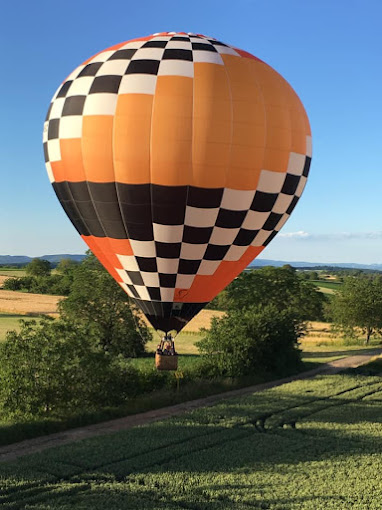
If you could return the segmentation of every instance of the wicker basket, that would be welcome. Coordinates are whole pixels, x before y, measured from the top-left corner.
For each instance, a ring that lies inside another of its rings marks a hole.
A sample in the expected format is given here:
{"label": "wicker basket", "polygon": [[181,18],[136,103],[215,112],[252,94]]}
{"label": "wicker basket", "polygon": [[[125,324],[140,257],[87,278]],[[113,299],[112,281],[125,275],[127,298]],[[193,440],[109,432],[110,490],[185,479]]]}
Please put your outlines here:
{"label": "wicker basket", "polygon": [[164,355],[156,353],[155,356],[155,364],[157,369],[159,370],[176,371],[178,367],[178,355]]}

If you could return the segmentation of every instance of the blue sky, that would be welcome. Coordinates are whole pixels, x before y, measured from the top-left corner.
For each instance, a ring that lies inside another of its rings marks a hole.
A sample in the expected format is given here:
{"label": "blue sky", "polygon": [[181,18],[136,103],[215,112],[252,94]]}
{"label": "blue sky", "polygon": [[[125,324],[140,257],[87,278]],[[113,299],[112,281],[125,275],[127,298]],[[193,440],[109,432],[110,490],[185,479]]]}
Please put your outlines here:
{"label": "blue sky", "polygon": [[46,175],[41,142],[43,122],[51,98],[61,81],[79,64],[93,54],[116,43],[160,31],[187,31],[206,34],[248,51],[267,62],[286,78],[296,91],[304,104],[311,122],[313,138],[313,161],[307,187],[292,216],[281,232],[262,254],[262,258],[305,261],[382,263],[381,193],[382,189],[382,70],[381,61],[382,33],[381,29],[382,7],[380,0],[297,0],[174,1],[68,0],[62,2],[21,0],[2,4],[0,27],[2,62],[0,88],[0,191],[0,254],[20,254],[34,256],[52,253],[84,253],[85,246],[60,207]]}

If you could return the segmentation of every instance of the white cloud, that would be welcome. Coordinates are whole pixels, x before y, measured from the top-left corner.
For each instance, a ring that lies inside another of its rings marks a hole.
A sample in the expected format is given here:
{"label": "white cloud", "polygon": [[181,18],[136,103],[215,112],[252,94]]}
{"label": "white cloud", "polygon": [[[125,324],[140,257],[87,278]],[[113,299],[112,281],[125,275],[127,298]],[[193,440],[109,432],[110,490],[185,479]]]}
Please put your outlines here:
{"label": "white cloud", "polygon": [[291,238],[306,238],[311,237],[311,234],[308,233],[304,231],[298,231],[296,232],[284,233],[280,233],[279,232],[278,237]]}
{"label": "white cloud", "polygon": [[337,234],[333,234],[333,236],[346,239],[381,239],[382,237],[382,231],[372,231],[370,232],[344,232]]}
{"label": "white cloud", "polygon": [[278,238],[296,239],[302,239],[321,240],[325,239],[336,240],[353,240],[361,239],[368,240],[366,239],[375,240],[382,239],[382,231],[356,232],[348,232],[326,233],[311,234],[304,231],[298,231],[296,232],[284,232],[277,235]]}

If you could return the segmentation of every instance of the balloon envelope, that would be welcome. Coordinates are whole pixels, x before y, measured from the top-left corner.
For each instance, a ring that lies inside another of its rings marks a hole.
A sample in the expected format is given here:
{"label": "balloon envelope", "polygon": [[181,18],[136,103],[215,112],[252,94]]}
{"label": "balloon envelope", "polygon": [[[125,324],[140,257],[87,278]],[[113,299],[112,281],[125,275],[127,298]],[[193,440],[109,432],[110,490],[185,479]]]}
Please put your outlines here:
{"label": "balloon envelope", "polygon": [[296,93],[280,75],[265,63],[247,52],[202,35],[168,32],[128,41],[102,51],[77,67],[61,85],[52,100],[45,123],[43,140],[47,170],[55,191],[64,209],[85,242],[119,284],[141,309],[156,329],[180,331],[185,324],[244,269],[264,248],[284,225],[302,194],[308,175],[311,158],[311,135],[307,115]]}

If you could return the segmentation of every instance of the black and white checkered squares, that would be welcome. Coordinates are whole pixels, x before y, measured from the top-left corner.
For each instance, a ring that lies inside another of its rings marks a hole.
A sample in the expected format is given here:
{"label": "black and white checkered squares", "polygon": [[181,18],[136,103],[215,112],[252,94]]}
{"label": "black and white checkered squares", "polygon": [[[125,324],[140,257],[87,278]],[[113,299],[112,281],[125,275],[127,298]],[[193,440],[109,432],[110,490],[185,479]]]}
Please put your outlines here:
{"label": "black and white checkered squares", "polygon": [[[262,170],[257,190],[237,190],[228,188],[212,189],[192,187],[170,187],[154,185],[150,187],[152,230],[152,240],[143,241],[135,240],[129,235],[135,261],[132,265],[129,258],[122,258],[123,266],[127,273],[123,280],[127,284],[134,285],[138,299],[146,299],[147,293],[151,296],[159,296],[162,301],[173,301],[175,289],[190,289],[197,275],[214,275],[222,261],[236,262],[242,257],[249,246],[264,246],[272,239],[286,221],[301,194],[306,178],[303,174],[306,167],[306,157],[300,158],[291,155],[290,173],[278,173]],[[293,161],[299,161],[299,166],[292,166]]]}

